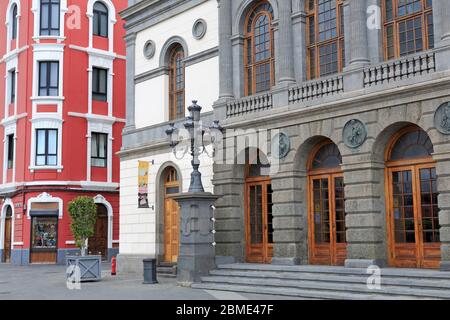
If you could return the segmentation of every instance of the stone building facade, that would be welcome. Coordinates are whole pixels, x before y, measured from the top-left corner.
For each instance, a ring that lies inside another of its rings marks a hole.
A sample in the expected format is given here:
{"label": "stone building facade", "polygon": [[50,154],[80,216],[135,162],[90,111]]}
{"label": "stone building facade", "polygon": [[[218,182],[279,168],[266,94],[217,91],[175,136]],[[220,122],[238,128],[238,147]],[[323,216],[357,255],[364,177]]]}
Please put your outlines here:
{"label": "stone building facade", "polygon": [[[420,1],[415,5],[400,2],[376,0],[255,1],[251,0],[218,0],[219,93],[214,105],[212,118],[219,120],[226,131],[220,155],[214,162],[212,182],[214,193],[221,196],[215,205],[216,253],[218,263],[235,261],[282,264],[321,264],[363,267],[375,264],[381,266],[449,269],[450,263],[450,63],[450,6],[448,1]],[[129,124],[133,121],[133,102],[127,105]],[[124,153],[131,140],[125,135]],[[242,153],[246,155],[243,163],[237,161]],[[134,135],[134,144],[144,139]],[[243,149],[238,140],[247,141]],[[267,148],[254,152],[259,145]],[[262,171],[270,165],[270,173]],[[206,75],[199,73],[197,79]]]}

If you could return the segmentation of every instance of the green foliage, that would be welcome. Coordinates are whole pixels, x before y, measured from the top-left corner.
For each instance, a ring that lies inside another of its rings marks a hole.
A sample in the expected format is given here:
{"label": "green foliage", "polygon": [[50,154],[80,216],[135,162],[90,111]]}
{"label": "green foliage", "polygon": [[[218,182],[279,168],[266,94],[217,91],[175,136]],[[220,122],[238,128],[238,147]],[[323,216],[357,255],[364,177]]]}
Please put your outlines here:
{"label": "green foliage", "polygon": [[86,247],[86,240],[91,237],[95,234],[95,226],[97,218],[97,208],[93,198],[89,197],[77,197],[69,203],[68,210],[72,221],[71,224],[71,230],[76,242],[76,244],[81,250],[83,255],[85,255]]}

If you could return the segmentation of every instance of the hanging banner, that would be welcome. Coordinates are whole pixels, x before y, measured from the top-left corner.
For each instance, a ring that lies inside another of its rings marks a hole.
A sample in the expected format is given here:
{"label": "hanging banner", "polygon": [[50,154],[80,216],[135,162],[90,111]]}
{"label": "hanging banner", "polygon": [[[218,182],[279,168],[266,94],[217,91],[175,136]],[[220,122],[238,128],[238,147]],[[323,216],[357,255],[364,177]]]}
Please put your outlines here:
{"label": "hanging banner", "polygon": [[149,208],[148,191],[148,182],[149,174],[150,162],[146,161],[139,161],[138,171],[138,189],[139,187],[138,196],[138,207],[141,208]]}

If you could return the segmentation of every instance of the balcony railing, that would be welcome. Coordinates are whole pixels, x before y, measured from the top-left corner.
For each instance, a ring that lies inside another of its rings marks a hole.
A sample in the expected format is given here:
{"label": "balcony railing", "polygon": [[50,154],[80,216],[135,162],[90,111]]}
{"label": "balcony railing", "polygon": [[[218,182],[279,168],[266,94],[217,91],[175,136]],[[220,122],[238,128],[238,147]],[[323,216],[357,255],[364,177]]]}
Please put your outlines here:
{"label": "balcony railing", "polygon": [[305,101],[321,98],[328,96],[334,95],[340,93],[344,91],[343,78],[342,76],[337,76],[322,80],[309,81],[298,87],[293,88],[289,89],[289,103],[292,104]]}
{"label": "balcony railing", "polygon": [[273,107],[273,101],[271,92],[264,94],[255,96],[247,97],[237,100],[227,104],[227,118],[246,115],[247,114],[260,111],[268,110]]}
{"label": "balcony railing", "polygon": [[364,71],[364,87],[368,87],[382,84],[405,79],[419,75],[430,73],[436,71],[435,57],[435,53],[426,53],[419,55],[397,60],[366,68]]}

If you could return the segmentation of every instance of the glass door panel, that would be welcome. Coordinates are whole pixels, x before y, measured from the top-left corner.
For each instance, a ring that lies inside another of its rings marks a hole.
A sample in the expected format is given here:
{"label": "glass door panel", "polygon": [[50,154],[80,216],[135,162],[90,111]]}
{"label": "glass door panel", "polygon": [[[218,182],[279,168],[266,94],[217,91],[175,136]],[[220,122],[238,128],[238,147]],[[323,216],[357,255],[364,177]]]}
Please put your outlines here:
{"label": "glass door panel", "polygon": [[410,170],[394,172],[392,181],[393,185],[393,201],[394,223],[395,243],[415,243],[416,240],[415,235],[415,219],[413,197],[413,183],[412,179],[413,173]]}
{"label": "glass door panel", "polygon": [[436,243],[440,242],[439,225],[439,219],[438,199],[436,175],[436,168],[426,168],[420,170],[421,211],[422,215],[422,227],[423,241],[426,243]]}
{"label": "glass door panel", "polygon": [[316,244],[326,244],[330,243],[330,212],[329,197],[328,178],[323,179],[315,179],[313,182],[313,192],[314,196],[313,200],[314,206],[314,240]]}

